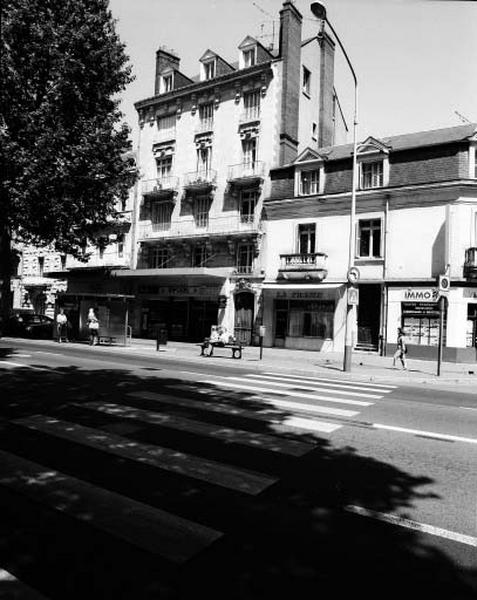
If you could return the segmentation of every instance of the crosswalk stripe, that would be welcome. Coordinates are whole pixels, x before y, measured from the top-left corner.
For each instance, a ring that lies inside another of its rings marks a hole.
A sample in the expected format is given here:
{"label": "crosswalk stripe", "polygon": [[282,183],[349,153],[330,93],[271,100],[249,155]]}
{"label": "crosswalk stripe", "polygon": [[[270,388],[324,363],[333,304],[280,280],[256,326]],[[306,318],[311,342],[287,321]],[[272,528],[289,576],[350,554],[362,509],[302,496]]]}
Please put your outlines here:
{"label": "crosswalk stripe", "polygon": [[94,410],[112,416],[129,419],[155,425],[160,425],[191,433],[220,439],[230,443],[236,443],[256,448],[298,457],[306,454],[315,447],[310,444],[266,434],[256,433],[242,430],[176,416],[163,414],[151,411],[113,403],[88,402],[83,404],[73,404],[73,406]]}
{"label": "crosswalk stripe", "polygon": [[[243,390],[257,391],[263,393],[269,393],[281,395],[298,397],[312,400],[316,400],[342,404],[348,404],[365,407],[373,404],[369,402],[347,399],[342,399],[314,394],[310,394],[293,391],[284,391],[275,389],[256,386],[245,385],[238,383],[234,383],[228,380],[224,381],[212,380],[203,381],[210,385],[226,387],[239,388]],[[235,379],[243,380],[243,378],[232,378]]]}
{"label": "crosswalk stripe", "polygon": [[[268,384],[295,389],[308,390],[322,392],[328,392],[336,394],[374,399],[378,399],[382,398],[382,394],[373,394],[333,389],[327,386],[323,388],[316,389],[316,387],[304,384],[301,380],[299,380],[288,378],[281,378],[279,382],[272,376],[250,374],[243,378],[231,377],[227,379],[241,379],[245,381],[250,381],[251,378],[253,382],[259,381],[263,381],[263,383]],[[299,385],[295,387],[293,383],[298,383]]]}
{"label": "crosswalk stripe", "polygon": [[47,600],[46,596],[45,596],[19,580],[12,574],[4,569],[0,568],[0,597],[6,600],[9,598],[12,600]]}
{"label": "crosswalk stripe", "polygon": [[[142,399],[151,400],[161,403],[172,404],[197,410],[197,409],[250,419],[264,421],[275,426],[275,430],[280,431],[276,426],[281,427],[285,431],[287,430],[287,425],[292,417],[278,413],[267,407],[275,408],[275,403],[281,403],[282,401],[260,398],[249,398],[266,405],[260,411],[254,410],[250,410],[217,402],[211,403],[199,403],[196,401],[144,391],[145,392],[132,392],[127,395]],[[342,416],[349,417],[354,416],[359,413],[352,411],[347,411],[322,407],[324,408],[318,412],[321,412],[335,416]],[[321,421],[315,421],[311,418],[306,418],[307,423],[313,421],[316,423],[315,432],[323,424],[322,431],[327,433],[327,428],[329,424]],[[297,429],[297,424],[288,426]],[[316,413],[320,407],[315,407]],[[342,427],[337,425],[336,428]]]}
{"label": "crosswalk stripe", "polygon": [[276,483],[277,479],[258,473],[240,468],[233,467],[217,462],[167,448],[142,443],[114,434],[43,415],[34,415],[30,417],[16,419],[13,423],[80,444],[178,474],[190,477],[237,491],[253,495],[257,495],[272,484]]}
{"label": "crosswalk stripe", "polygon": [[[344,387],[359,387],[363,389],[380,391],[384,393],[388,393],[399,386],[387,384],[376,384],[367,382],[363,383],[356,381],[350,381],[319,377],[314,377],[298,375],[293,375],[293,377],[302,380],[317,382],[323,382],[332,383],[338,385],[338,384]],[[282,378],[287,376],[282,373],[272,372],[267,372],[264,374]]]}
{"label": "crosswalk stripe", "polygon": [[297,417],[285,417],[284,423],[288,426],[294,428],[312,431],[324,433],[331,433],[342,427],[341,425],[319,421],[313,419],[309,419]]}
{"label": "crosswalk stripe", "polygon": [[166,559],[176,563],[185,562],[223,536],[222,532],[210,528],[99,487],[39,464],[0,450],[0,486],[6,487],[25,496],[34,502],[38,502],[122,539],[144,550],[161,556]]}
{"label": "crosswalk stripe", "polygon": [[339,390],[345,390],[342,393],[355,393],[354,390],[360,392],[370,392],[379,393],[380,395],[375,397],[382,398],[382,394],[390,393],[393,390],[383,390],[376,388],[372,388],[359,385],[357,386],[352,386],[339,383],[335,383],[319,381],[315,381],[311,378],[307,379],[302,379],[295,376],[258,374],[248,374],[249,377],[270,379],[271,378],[281,381],[287,381],[298,382],[308,384],[313,384],[314,388],[318,387],[317,391],[321,391],[330,388],[334,388],[331,391],[335,393],[341,393]]}

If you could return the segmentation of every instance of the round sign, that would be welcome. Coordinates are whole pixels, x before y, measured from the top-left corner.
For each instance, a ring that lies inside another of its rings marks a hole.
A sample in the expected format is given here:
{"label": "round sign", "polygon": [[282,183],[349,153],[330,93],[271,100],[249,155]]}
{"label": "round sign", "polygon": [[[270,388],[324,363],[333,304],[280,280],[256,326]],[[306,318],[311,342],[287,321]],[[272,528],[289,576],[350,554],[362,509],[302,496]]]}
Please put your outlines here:
{"label": "round sign", "polygon": [[360,272],[358,268],[353,266],[348,270],[347,277],[348,282],[352,284],[356,283],[359,280],[360,276]]}

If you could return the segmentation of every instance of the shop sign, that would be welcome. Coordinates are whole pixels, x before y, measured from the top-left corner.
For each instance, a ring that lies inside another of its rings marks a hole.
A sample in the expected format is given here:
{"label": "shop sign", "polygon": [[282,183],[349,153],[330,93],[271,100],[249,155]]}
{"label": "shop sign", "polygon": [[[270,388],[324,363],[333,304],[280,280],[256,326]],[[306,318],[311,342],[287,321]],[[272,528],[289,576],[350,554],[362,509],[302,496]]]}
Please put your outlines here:
{"label": "shop sign", "polygon": [[439,291],[435,288],[409,288],[402,292],[402,300],[408,302],[416,302],[421,303],[426,302],[433,303],[437,302],[439,297]]}
{"label": "shop sign", "polygon": [[325,298],[328,294],[324,291],[311,291],[313,290],[307,291],[308,290],[302,291],[281,290],[276,292],[276,298],[279,299],[302,300],[300,299],[320,299]]}
{"label": "shop sign", "polygon": [[196,296],[205,297],[217,297],[218,293],[218,289],[214,287],[204,286],[164,286],[144,285],[138,287],[138,292],[144,294],[167,297],[191,297],[189,296],[198,297]]}
{"label": "shop sign", "polygon": [[463,297],[466,298],[471,298],[476,299],[477,297],[477,288],[464,288],[463,291]]}
{"label": "shop sign", "polygon": [[437,303],[425,302],[402,302],[402,316],[422,316],[435,317],[439,315],[439,307]]}

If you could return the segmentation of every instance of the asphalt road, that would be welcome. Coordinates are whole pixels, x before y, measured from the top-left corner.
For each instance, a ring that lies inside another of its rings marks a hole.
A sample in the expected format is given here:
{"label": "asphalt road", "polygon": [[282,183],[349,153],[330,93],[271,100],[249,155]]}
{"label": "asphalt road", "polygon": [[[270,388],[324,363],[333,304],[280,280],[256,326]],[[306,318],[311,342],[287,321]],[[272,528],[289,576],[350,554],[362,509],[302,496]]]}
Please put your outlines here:
{"label": "asphalt road", "polygon": [[279,372],[248,372],[231,361],[180,362],[155,356],[121,356],[105,348],[85,348],[72,345],[42,347],[24,340],[0,340],[0,598],[116,599],[216,597],[244,599],[330,597],[404,595],[431,594],[454,599],[477,597],[477,396],[473,394],[351,381],[338,377],[305,377]]}

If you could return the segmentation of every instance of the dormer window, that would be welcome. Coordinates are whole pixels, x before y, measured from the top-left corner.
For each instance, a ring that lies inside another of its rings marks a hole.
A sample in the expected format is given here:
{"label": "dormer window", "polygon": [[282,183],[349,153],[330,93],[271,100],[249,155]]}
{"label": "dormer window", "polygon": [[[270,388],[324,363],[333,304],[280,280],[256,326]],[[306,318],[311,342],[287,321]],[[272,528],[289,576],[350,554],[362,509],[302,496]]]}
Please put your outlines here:
{"label": "dormer window", "polygon": [[377,160],[379,161],[365,162],[361,163],[361,174],[360,189],[368,189],[382,187],[384,182],[383,175],[383,160]]}
{"label": "dormer window", "polygon": [[207,80],[213,79],[215,77],[216,69],[216,63],[215,59],[210,61],[203,64],[204,72],[204,79]]}
{"label": "dormer window", "polygon": [[173,87],[173,73],[163,76],[162,80],[163,86],[162,85],[163,93],[166,93],[172,91]]}
{"label": "dormer window", "polygon": [[312,169],[310,170],[304,170],[300,172],[299,187],[299,195],[313,195],[319,193],[319,189],[320,173],[319,169]]}
{"label": "dormer window", "polygon": [[248,68],[254,66],[256,63],[256,51],[255,47],[251,48],[243,51],[243,68]]}

